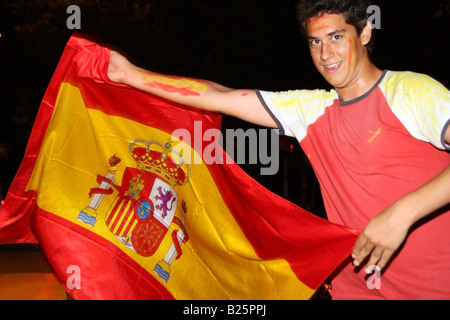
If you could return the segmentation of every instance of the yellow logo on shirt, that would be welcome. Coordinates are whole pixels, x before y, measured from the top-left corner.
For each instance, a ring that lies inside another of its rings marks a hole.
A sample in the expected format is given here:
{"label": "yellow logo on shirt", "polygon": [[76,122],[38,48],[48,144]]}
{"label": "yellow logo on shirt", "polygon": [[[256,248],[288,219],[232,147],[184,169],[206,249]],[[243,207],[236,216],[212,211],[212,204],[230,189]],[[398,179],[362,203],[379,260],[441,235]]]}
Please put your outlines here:
{"label": "yellow logo on shirt", "polygon": [[369,135],[370,133],[370,137],[367,141],[371,144],[375,139],[382,131],[382,129],[380,126],[376,131],[370,130],[368,130]]}

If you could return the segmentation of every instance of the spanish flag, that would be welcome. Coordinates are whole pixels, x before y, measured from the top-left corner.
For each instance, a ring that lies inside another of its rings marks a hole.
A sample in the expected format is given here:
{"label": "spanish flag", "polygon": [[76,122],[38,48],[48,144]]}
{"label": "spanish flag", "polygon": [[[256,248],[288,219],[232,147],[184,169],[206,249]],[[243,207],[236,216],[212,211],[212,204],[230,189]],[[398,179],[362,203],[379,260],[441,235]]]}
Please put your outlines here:
{"label": "spanish flag", "polygon": [[333,224],[304,210],[267,190],[250,177],[236,163],[198,161],[207,152],[207,144],[196,145],[190,141],[171,135],[177,128],[192,133],[200,127],[202,134],[211,129],[220,129],[221,116],[168,102],[124,85],[115,84],[107,77],[110,49],[78,35],[73,35],[68,42],[40,106],[23,160],[0,210],[0,243],[38,243],[66,291],[75,299],[147,299],[218,300],[309,299],[325,280],[350,254],[358,233],[354,230]]}

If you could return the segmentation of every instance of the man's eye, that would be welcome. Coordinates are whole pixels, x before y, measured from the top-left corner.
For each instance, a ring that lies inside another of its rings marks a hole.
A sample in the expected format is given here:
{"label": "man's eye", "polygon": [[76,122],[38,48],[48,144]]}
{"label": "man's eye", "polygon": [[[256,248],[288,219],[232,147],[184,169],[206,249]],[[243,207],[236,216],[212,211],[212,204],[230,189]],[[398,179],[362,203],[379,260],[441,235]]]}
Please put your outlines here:
{"label": "man's eye", "polygon": [[320,44],[320,40],[313,40],[311,41],[310,42],[311,47],[312,46],[316,46]]}
{"label": "man's eye", "polygon": [[342,37],[342,35],[334,35],[332,38],[333,41],[337,41],[341,39]]}

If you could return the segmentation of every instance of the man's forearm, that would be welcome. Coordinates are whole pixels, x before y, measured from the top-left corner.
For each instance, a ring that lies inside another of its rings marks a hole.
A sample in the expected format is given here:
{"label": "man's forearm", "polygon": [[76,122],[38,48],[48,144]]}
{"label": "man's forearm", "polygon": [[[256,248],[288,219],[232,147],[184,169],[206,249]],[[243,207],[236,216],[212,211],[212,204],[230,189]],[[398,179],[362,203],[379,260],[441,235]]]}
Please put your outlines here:
{"label": "man's forearm", "polygon": [[450,164],[438,175],[424,185],[410,193],[398,201],[407,207],[409,212],[404,212],[406,218],[411,225],[431,213],[445,206],[450,203]]}
{"label": "man's forearm", "polygon": [[212,102],[207,100],[208,91],[220,90],[224,91],[228,89],[215,83],[209,81],[184,77],[165,75],[151,72],[135,66],[131,65],[127,71],[125,76],[122,81],[124,83],[141,90],[158,96],[171,101],[186,105],[193,106],[211,111],[219,111]]}
{"label": "man's forearm", "polygon": [[186,105],[209,110],[215,107],[213,103],[207,103],[207,98],[205,94],[208,90],[226,90],[226,88],[209,81],[160,74],[148,71],[142,68],[136,66],[131,63],[124,57],[116,52],[111,51],[110,62],[108,71],[108,75],[113,82],[121,83],[155,95],[174,102]]}

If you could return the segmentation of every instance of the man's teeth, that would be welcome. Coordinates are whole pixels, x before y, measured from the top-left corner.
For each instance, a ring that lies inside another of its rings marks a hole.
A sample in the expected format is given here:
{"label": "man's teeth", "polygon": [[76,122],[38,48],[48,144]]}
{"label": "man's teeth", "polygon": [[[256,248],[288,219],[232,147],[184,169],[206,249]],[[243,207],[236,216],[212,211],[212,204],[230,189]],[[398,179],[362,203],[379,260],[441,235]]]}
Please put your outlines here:
{"label": "man's teeth", "polygon": [[325,67],[329,69],[338,67],[340,63],[337,63],[330,65],[327,66]]}

